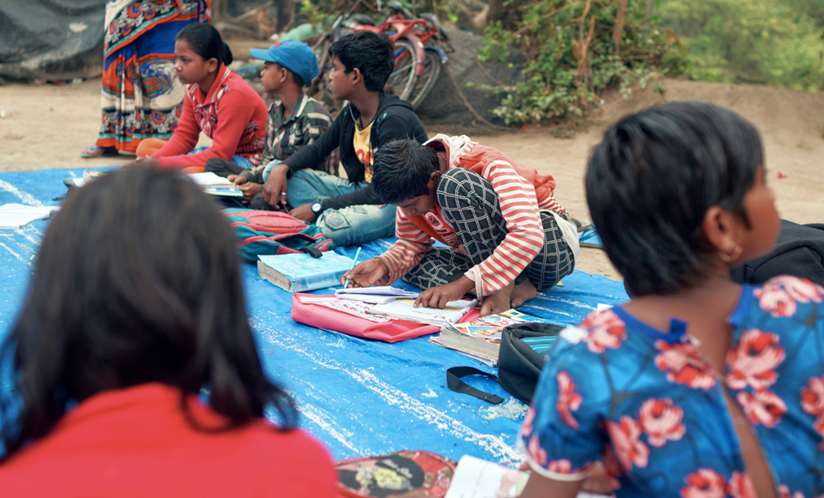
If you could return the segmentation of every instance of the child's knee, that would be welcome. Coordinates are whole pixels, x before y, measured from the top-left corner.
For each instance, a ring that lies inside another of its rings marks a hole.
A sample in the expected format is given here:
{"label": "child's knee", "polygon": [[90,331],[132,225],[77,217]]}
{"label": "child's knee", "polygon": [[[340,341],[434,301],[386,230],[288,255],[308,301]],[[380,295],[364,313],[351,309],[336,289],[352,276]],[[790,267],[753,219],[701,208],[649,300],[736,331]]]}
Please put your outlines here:
{"label": "child's knee", "polygon": [[137,157],[143,157],[150,156],[160,149],[165,145],[167,141],[159,139],[153,138],[148,138],[140,141],[135,151]]}

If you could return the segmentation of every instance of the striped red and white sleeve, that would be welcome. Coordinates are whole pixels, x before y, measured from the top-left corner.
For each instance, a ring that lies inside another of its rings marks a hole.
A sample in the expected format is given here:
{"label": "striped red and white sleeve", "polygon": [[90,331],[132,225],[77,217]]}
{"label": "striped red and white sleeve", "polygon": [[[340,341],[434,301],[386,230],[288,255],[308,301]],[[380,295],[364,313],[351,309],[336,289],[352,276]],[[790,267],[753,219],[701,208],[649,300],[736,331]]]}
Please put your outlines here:
{"label": "striped red and white sleeve", "polygon": [[534,187],[526,180],[518,174],[508,161],[500,160],[492,162],[483,169],[482,174],[491,184],[498,196],[501,210],[509,232],[498,247],[493,251],[492,255],[469,271],[476,283],[476,292],[480,297],[494,294],[513,282],[518,275],[531,263],[543,246],[545,238]]}
{"label": "striped red and white sleeve", "polygon": [[430,249],[434,241],[429,235],[409,220],[402,209],[398,208],[396,212],[396,236],[398,240],[383,254],[379,256],[389,270],[389,285],[402,277],[418,264]]}

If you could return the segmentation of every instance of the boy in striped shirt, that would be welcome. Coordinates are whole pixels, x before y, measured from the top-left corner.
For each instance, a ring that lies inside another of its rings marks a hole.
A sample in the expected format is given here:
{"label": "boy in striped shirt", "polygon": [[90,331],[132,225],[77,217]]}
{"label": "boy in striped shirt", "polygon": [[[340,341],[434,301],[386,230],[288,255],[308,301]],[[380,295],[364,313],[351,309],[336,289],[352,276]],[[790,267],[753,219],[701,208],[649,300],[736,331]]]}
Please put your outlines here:
{"label": "boy in striped shirt", "polygon": [[[379,257],[360,263],[343,277],[356,287],[390,284],[400,278],[424,290],[415,304],[443,308],[448,301],[460,299],[468,292],[482,300],[481,315],[487,315],[516,307],[555,285],[561,278],[571,273],[579,249],[576,229],[567,212],[556,201],[553,194],[555,183],[552,177],[520,166],[505,154],[493,148],[477,144],[465,136],[455,137],[438,135],[422,145],[410,140],[398,140],[385,145],[375,155],[373,186],[384,202],[398,206],[396,217],[396,234],[398,241]],[[449,247],[432,247],[435,239]]]}

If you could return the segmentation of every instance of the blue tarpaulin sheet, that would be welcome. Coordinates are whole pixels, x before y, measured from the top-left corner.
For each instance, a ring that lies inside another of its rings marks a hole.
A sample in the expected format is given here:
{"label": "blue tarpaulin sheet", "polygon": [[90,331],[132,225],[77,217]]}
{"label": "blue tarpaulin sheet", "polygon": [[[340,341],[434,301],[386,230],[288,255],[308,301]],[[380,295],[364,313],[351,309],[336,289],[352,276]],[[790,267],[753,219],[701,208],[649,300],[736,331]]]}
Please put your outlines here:
{"label": "blue tarpaulin sheet", "polygon": [[[527,407],[490,380],[467,378],[468,383],[504,398],[504,403],[494,406],[472,397],[451,392],[446,387],[445,369],[466,364],[490,372],[495,370],[459,354],[429,343],[426,337],[390,344],[356,338],[299,324],[290,319],[291,294],[261,279],[254,265],[242,264],[241,273],[245,287],[248,313],[265,370],[296,398],[301,415],[301,425],[327,445],[336,459],[390,452],[403,449],[426,449],[454,459],[466,454],[509,465],[522,460],[515,450],[516,435]],[[524,305],[520,310],[563,325],[577,323],[599,303],[614,304],[628,300],[622,284],[599,276],[577,271],[563,280],[563,286],[554,288]],[[6,338],[22,303],[40,242],[49,222],[45,220],[35,222],[19,230],[0,230],[0,338]],[[15,203],[34,205],[59,204],[54,199],[67,193],[62,178],[82,175],[82,170],[44,170],[33,172],[0,172],[0,204]],[[363,246],[360,260],[376,256],[390,246],[392,240],[380,240]],[[353,258],[356,248],[338,248],[337,252]],[[331,288],[317,293],[332,293]]]}

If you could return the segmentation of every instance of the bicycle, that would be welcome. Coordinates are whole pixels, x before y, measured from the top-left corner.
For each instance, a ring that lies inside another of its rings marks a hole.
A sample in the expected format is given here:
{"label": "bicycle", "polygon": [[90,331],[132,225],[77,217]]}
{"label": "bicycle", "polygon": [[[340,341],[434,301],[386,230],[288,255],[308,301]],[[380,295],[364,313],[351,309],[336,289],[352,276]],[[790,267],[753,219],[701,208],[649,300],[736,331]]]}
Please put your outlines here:
{"label": "bicycle", "polygon": [[320,73],[313,81],[308,93],[318,99],[332,111],[340,111],[340,105],[329,93],[327,89],[326,75],[329,68],[330,58],[328,51],[332,43],[346,34],[361,31],[369,31],[386,34],[396,47],[394,68],[384,89],[411,103],[415,109],[431,91],[441,72],[441,65],[446,62],[446,52],[434,42],[448,42],[434,15],[424,13],[420,18],[415,17],[394,0],[387,5],[395,13],[377,27],[370,17],[360,14],[351,14],[357,5],[363,4],[373,10],[371,6],[362,0],[357,0],[347,11],[336,19],[331,29],[320,37],[314,46],[319,59]]}

